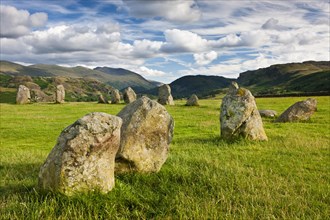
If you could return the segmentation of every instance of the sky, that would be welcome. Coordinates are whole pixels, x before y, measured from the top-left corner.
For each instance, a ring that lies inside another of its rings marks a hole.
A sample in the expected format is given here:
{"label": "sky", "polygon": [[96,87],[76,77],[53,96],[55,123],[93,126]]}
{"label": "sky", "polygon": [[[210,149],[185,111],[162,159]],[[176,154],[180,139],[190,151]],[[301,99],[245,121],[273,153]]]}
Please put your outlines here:
{"label": "sky", "polygon": [[120,0],[28,0],[0,0],[0,59],[20,63],[26,65],[42,63],[66,66],[84,66],[90,68],[107,66],[117,68],[124,68],[140,74],[147,79],[168,83],[186,75],[216,75],[231,78],[237,78],[239,73],[269,66],[275,64],[313,60],[319,61],[330,60],[330,0],[311,0],[307,1],[283,0],[254,1],[246,0]]}

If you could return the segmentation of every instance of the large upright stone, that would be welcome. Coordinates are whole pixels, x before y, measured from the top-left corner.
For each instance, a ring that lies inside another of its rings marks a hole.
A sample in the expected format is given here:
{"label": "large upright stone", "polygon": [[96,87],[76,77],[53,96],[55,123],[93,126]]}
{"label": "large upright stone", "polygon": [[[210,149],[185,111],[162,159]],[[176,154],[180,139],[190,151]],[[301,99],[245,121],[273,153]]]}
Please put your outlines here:
{"label": "large upright stone", "polygon": [[192,96],[187,100],[186,105],[189,106],[199,106],[199,101],[198,103],[199,100],[197,96],[198,95],[192,94],[194,95],[190,95]]}
{"label": "large upright stone", "polygon": [[131,87],[127,87],[129,88],[126,88],[123,94],[123,98],[125,102],[126,103],[128,104],[136,100],[136,96],[137,97],[135,92],[134,91]]}
{"label": "large upright stone", "polygon": [[258,111],[255,101],[255,99],[249,90],[243,88],[239,88],[238,83],[233,82],[229,89],[228,93],[226,95],[222,100],[220,117],[221,131],[221,136],[225,139],[232,139],[241,136],[248,139],[253,140],[268,140],[264,130],[262,120]]}
{"label": "large upright stone", "polygon": [[65,101],[64,102],[65,96],[65,90],[63,85],[57,85],[56,89],[55,98],[56,99],[55,102],[58,103],[64,103]]}
{"label": "large upright stone", "polygon": [[149,172],[158,172],[168,157],[169,146],[173,137],[174,121],[170,114],[166,110],[163,106],[154,101],[153,101],[146,97],[142,97],[134,102],[129,104],[116,115],[121,117],[123,121],[121,132],[121,143],[116,158],[116,165],[115,172],[121,173],[133,171],[146,173]]}
{"label": "large upright stone", "polygon": [[112,89],[110,92],[111,100],[111,104],[116,104],[120,103],[120,94],[118,89]]}
{"label": "large upright stone", "polygon": [[39,174],[39,186],[44,189],[48,189],[61,192],[68,195],[74,194],[76,192],[83,192],[93,190],[99,190],[104,193],[108,192],[113,188],[115,183],[114,178],[114,168],[115,156],[118,150],[120,142],[120,130],[122,123],[121,118],[104,113],[95,112],[86,115],[68,127],[64,129],[58,138],[57,143],[48,156],[44,164],[41,166]]}
{"label": "large upright stone", "polygon": [[171,94],[171,89],[169,85],[165,84],[159,87],[158,102],[163,105],[174,105],[174,103],[173,98]]}
{"label": "large upright stone", "polygon": [[30,89],[23,85],[20,85],[17,92],[16,101],[17,104],[25,104],[30,103],[31,100]]}
{"label": "large upright stone", "polygon": [[275,122],[291,122],[304,121],[309,120],[311,116],[317,109],[317,100],[312,98],[308,98],[307,100],[297,102],[291,106],[285,111],[281,114]]}

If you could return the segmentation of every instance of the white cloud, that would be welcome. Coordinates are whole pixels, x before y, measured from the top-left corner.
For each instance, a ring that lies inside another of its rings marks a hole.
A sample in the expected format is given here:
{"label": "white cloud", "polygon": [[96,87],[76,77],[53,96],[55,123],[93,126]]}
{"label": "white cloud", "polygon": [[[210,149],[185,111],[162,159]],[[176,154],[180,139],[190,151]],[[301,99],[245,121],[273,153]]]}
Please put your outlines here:
{"label": "white cloud", "polygon": [[115,32],[109,33],[108,29],[104,30],[102,25],[101,29],[97,28],[84,27],[71,25],[62,25],[58,26],[55,26],[43,31],[35,31],[25,38],[25,42],[33,47],[36,53],[61,53],[65,52],[88,51],[96,51],[110,49],[119,46],[117,43],[120,41],[120,32]]}
{"label": "white cloud", "polygon": [[205,65],[210,64],[213,60],[217,59],[218,55],[217,52],[213,51],[211,51],[207,53],[194,54],[194,59],[197,65]]}
{"label": "white cloud", "polygon": [[0,5],[0,27],[1,25],[0,32],[0,38],[16,38],[20,37],[30,33],[33,28],[41,27],[45,25],[47,21],[48,17],[46,13],[35,13],[31,15],[28,11],[24,10],[17,10],[15,7],[3,5]]}
{"label": "white cloud", "polygon": [[149,58],[154,56],[158,54],[160,49],[163,44],[163,42],[157,41],[152,41],[144,39],[145,40],[138,40],[134,41],[133,45],[134,49],[133,54],[134,52],[134,56],[144,58]]}
{"label": "white cloud", "polygon": [[207,40],[203,38],[196,34],[189,31],[176,29],[172,29],[170,30],[166,30],[164,34],[165,34],[166,43],[163,45],[162,49],[163,51],[168,53],[179,52],[196,52],[205,51],[207,48]]}
{"label": "white cloud", "polygon": [[123,2],[125,2],[128,9],[131,15],[142,18],[150,18],[161,17],[171,21],[178,22],[186,22],[197,21],[201,17],[201,13],[199,9],[193,0],[184,0],[186,1],[178,0],[135,0],[133,1],[127,0]]}
{"label": "white cloud", "polygon": [[162,76],[166,75],[166,73],[162,71],[157,70],[148,68],[145,66],[141,66],[137,72],[141,73],[140,74],[148,77],[149,76]]}
{"label": "white cloud", "polygon": [[27,45],[20,39],[5,38],[1,38],[0,41],[0,46],[1,56],[1,60],[3,55],[14,55],[14,56],[18,54],[25,55],[31,48]]}

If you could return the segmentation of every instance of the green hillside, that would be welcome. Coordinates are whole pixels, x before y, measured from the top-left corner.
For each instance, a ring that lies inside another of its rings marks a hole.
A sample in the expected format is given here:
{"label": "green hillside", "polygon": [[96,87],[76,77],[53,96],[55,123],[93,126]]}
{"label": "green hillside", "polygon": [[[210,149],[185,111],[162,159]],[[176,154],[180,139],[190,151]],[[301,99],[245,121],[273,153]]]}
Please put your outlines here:
{"label": "green hillside", "polygon": [[237,80],[239,84],[248,88],[257,95],[276,95],[292,93],[330,93],[330,61],[324,61],[319,62],[313,61],[308,61],[301,63],[294,63],[273,65],[269,67],[252,71],[248,71],[241,73]]}
{"label": "green hillside", "polygon": [[65,99],[67,101],[98,101],[98,94],[102,94],[109,99],[109,95],[108,94],[112,87],[108,85],[102,83],[96,80],[88,78],[75,78],[60,76],[53,77],[35,76],[22,76],[20,75],[16,76],[6,75],[0,72],[0,103],[15,103],[17,89],[19,85],[23,85],[27,86],[30,90],[31,94],[32,102],[53,102],[56,88],[56,85],[62,84],[64,86],[66,94]]}
{"label": "green hillside", "polygon": [[[241,73],[237,79],[230,79],[219,76],[207,76],[203,75],[191,76],[185,76],[173,81],[170,85],[172,89],[172,94],[174,98],[185,98],[195,93],[198,97],[205,97],[214,96],[220,93],[224,93],[231,81],[235,80],[241,85],[251,90],[254,95],[259,96],[311,95],[312,94],[317,95],[330,94],[330,61],[308,61],[300,63],[277,64],[266,68],[262,68]],[[129,86],[133,88],[137,93],[157,96],[158,92],[157,83],[150,82],[138,74],[128,70],[119,68],[99,67],[92,69],[79,66],[75,67],[64,67],[56,65],[37,64],[29,66],[25,66],[6,61],[0,61],[0,87],[5,88],[17,88],[18,83],[31,82],[39,85],[46,93],[52,93],[46,90],[51,81],[56,81],[55,78],[62,77],[66,78],[69,90],[73,90],[72,100],[88,100],[89,95],[95,99],[96,95],[94,89],[89,89],[88,83],[97,81],[97,90],[102,91],[101,85],[105,84],[121,90]],[[13,94],[9,94],[2,89],[0,96],[1,100],[8,100],[8,97],[13,97]]]}
{"label": "green hillside", "polygon": [[238,82],[241,85],[251,90],[253,94],[258,96],[287,95],[301,95],[316,94],[314,95],[330,94],[330,61],[322,61],[318,62],[314,61],[308,61],[301,63],[293,63],[273,65],[269,67],[256,70],[243,72],[239,75],[238,79],[230,79],[219,76],[203,76],[199,75],[195,76],[185,76],[178,79],[171,83],[172,95],[176,98],[188,97],[194,93],[201,97],[205,97],[225,92],[230,82],[234,80]]}
{"label": "green hillside", "polygon": [[100,81],[101,82],[107,84],[120,90],[125,88],[129,86],[136,90],[137,92],[150,89],[155,87],[154,85],[144,78],[138,74],[124,69],[119,69],[104,67],[100,67],[93,69],[91,69],[79,66],[75,67],[65,67],[56,65],[40,64],[25,66],[10,62],[6,61],[0,61],[0,73],[7,75],[15,76],[19,75],[36,76],[47,76],[51,77],[60,76],[74,78],[87,78]]}

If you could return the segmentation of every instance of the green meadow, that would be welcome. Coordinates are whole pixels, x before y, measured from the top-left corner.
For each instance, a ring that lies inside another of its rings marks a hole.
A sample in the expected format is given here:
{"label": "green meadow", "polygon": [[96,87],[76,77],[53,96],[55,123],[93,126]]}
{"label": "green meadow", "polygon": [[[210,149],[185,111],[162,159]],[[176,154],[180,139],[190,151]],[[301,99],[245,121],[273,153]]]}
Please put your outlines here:
{"label": "green meadow", "polygon": [[[201,107],[186,107],[184,100],[177,100],[175,106],[165,106],[175,121],[174,137],[170,147],[169,157],[159,173],[149,174],[132,174],[116,175],[116,187],[106,195],[94,192],[69,197],[56,193],[39,191],[37,187],[38,172],[40,167],[55,144],[57,138],[62,130],[84,115],[91,112],[104,112],[115,115],[123,108],[125,104],[105,105],[93,103],[66,103],[62,105],[46,104],[15,105],[0,103],[0,219],[329,219],[330,213],[330,97],[315,97],[318,102],[318,110],[307,123],[273,123],[273,119],[263,119],[269,142],[254,142],[243,140],[227,142],[220,138],[220,130],[219,119],[221,99],[200,100]],[[292,98],[256,98],[258,109],[272,109],[280,113],[297,101],[305,100],[306,96]]]}

